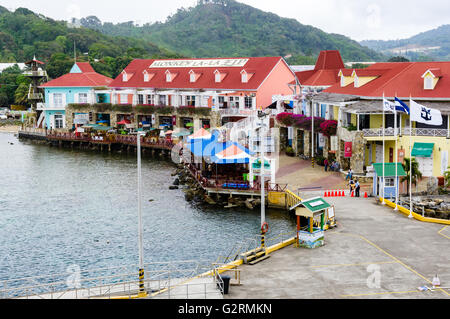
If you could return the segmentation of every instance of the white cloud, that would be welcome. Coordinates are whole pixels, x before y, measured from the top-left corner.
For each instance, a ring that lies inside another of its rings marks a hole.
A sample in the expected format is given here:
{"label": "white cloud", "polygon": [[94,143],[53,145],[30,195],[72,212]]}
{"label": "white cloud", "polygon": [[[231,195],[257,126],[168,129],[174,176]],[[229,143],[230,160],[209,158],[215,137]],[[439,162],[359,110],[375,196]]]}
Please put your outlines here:
{"label": "white cloud", "polygon": [[[302,0],[239,0],[239,1],[263,10],[272,12],[283,17],[293,18],[304,24],[308,24],[321,29],[326,32],[343,34],[356,40],[373,39],[395,39],[408,37],[442,25],[450,23],[448,13],[450,9],[450,1],[446,0]],[[61,0],[57,1],[51,0],[1,0],[0,5],[10,8],[24,7],[58,20],[68,19],[67,15],[79,15],[84,16],[95,15],[103,21],[113,22],[138,21],[142,23],[164,21],[166,17],[176,12],[178,8],[196,5],[197,0],[167,0],[163,2],[159,0],[107,0]]]}

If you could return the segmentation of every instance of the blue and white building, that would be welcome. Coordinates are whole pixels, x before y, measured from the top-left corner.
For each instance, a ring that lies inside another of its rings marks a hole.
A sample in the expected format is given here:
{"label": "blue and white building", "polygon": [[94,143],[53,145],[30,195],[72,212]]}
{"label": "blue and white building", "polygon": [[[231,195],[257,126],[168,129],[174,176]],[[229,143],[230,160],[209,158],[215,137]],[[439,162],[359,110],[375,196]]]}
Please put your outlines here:
{"label": "blue and white building", "polygon": [[[85,104],[106,103],[110,103],[110,95],[98,90],[100,88],[107,87],[112,81],[112,79],[95,72],[91,65],[86,62],[76,62],[73,66],[69,73],[43,84],[41,87],[44,91],[45,97],[45,102],[41,107],[43,119],[39,119],[47,129],[61,129],[66,128],[66,109],[69,104]],[[86,124],[88,120],[84,114],[79,114],[78,124]]]}

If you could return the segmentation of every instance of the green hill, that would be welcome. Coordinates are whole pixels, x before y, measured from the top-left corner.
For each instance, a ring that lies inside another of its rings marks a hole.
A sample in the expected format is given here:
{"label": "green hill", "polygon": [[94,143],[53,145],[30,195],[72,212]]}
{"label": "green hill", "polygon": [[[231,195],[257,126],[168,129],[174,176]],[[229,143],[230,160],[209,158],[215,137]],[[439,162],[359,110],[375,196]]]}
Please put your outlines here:
{"label": "green hill", "polygon": [[362,41],[361,44],[388,55],[402,55],[411,60],[427,60],[450,61],[450,25],[444,25],[435,29],[425,32],[419,34],[407,39],[392,40],[388,41],[376,40],[370,40]]}
{"label": "green hill", "polygon": [[93,16],[80,20],[83,26],[101,31],[104,34],[146,39],[154,43],[185,55],[193,57],[255,56],[293,56],[290,62],[297,61],[314,63],[315,58],[321,50],[339,49],[345,60],[383,60],[383,55],[363,46],[356,42],[344,36],[335,34],[329,34],[311,26],[303,25],[294,19],[282,18],[278,16],[232,0],[201,0],[196,6],[186,9],[180,9],[163,23],[157,23],[135,26],[133,22],[115,24],[109,23],[103,23],[97,18]]}
{"label": "green hill", "polygon": [[108,76],[115,77],[134,58],[168,57],[172,58],[180,56],[165,49],[162,49],[146,40],[123,37],[108,36],[97,31],[81,27],[75,27],[64,21],[57,21],[35,13],[25,8],[19,8],[15,12],[11,12],[0,6],[0,62],[23,62],[31,59],[35,55],[39,59],[47,63],[46,67],[50,77],[55,78],[69,71],[73,63],[74,49],[75,42],[77,54],[79,60],[91,61],[95,69]]}

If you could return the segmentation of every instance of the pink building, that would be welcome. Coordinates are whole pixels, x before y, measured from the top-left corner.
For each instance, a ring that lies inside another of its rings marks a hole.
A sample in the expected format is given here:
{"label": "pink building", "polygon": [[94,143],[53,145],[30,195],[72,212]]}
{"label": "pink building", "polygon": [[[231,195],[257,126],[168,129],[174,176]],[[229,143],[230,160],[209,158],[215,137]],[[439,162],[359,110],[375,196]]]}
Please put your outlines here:
{"label": "pink building", "polygon": [[293,95],[295,89],[296,77],[282,57],[252,57],[248,58],[221,58],[164,60],[146,59],[134,59],[109,86],[111,90],[111,103],[116,104],[147,105],[208,107],[221,113],[222,117],[234,122],[234,118],[244,117],[253,111],[265,108],[272,104],[272,95]]}

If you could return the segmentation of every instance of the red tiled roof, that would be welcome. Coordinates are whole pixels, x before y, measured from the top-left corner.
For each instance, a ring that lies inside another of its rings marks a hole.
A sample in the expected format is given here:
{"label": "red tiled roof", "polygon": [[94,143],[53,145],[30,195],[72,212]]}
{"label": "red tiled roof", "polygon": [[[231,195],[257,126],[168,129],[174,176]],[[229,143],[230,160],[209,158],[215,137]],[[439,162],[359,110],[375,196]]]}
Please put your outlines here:
{"label": "red tiled roof", "polygon": [[[410,95],[417,98],[450,98],[450,62],[401,62],[397,63],[377,63],[367,68],[368,72],[371,70],[384,70],[384,72],[376,79],[356,89],[353,84],[342,88],[339,83],[325,90],[324,92],[341,94],[345,94],[368,97],[382,97],[384,92],[385,97],[398,97],[409,98]],[[441,69],[441,77],[433,90],[424,90],[424,81],[422,76],[426,71],[432,69]]]}
{"label": "red tiled roof", "polygon": [[[277,64],[284,59],[280,57],[249,57],[247,63],[242,67],[178,67],[164,67],[150,68],[153,62],[166,60],[142,59],[135,59],[123,70],[127,73],[134,69],[136,73],[132,78],[125,82],[121,74],[108,85],[113,88],[158,88],[181,89],[187,88],[198,89],[219,89],[242,90],[257,90]],[[254,73],[249,79],[247,83],[242,83],[241,70],[245,70],[249,73]],[[219,84],[215,82],[215,71],[218,70],[226,75]],[[190,82],[190,76],[189,71],[192,70],[202,75],[194,82]],[[145,71],[156,74],[148,82],[144,82],[143,72]],[[172,75],[177,74],[177,76],[172,78],[172,82],[166,82],[166,73],[167,69]],[[214,59],[184,59],[187,60],[219,60],[227,58],[216,58]],[[231,58],[234,59],[245,59],[243,58]]]}
{"label": "red tiled roof", "polygon": [[335,50],[329,50],[325,51],[321,51],[317,60],[314,70],[304,71],[295,73],[299,81],[302,86],[330,86],[335,84],[339,82],[338,74],[341,69],[345,69],[345,67],[341,57],[339,51]]}
{"label": "red tiled roof", "polygon": [[108,86],[113,80],[110,78],[95,72],[91,65],[88,63],[77,62],[77,67],[78,66],[82,73],[69,73],[48,82],[42,85],[41,87],[99,87]]}
{"label": "red tiled roof", "polygon": [[315,70],[325,70],[340,69],[345,68],[344,64],[339,51],[337,50],[324,50],[326,51],[321,51],[315,65]]}

